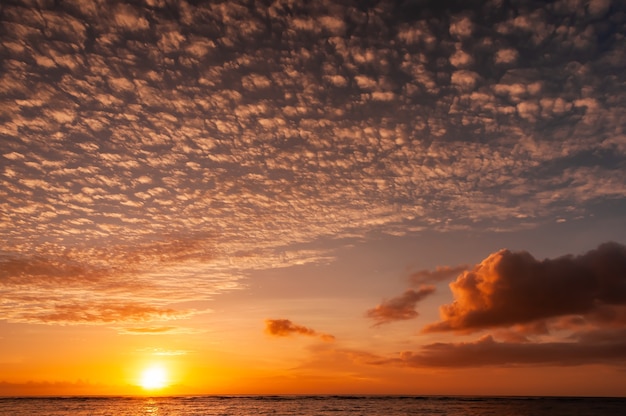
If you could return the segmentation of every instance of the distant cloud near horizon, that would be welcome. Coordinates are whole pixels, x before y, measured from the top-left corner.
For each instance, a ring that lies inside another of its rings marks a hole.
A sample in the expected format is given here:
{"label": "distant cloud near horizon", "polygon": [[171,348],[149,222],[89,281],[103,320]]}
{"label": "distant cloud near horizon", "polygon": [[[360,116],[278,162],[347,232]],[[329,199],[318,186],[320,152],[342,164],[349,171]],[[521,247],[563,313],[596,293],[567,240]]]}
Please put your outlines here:
{"label": "distant cloud near horizon", "polygon": [[529,343],[507,342],[501,342],[494,339],[490,334],[472,342],[446,343],[435,343],[422,346],[417,352],[406,351],[399,354],[399,357],[381,361],[377,364],[393,363],[413,367],[452,367],[459,368],[491,366],[528,366],[539,365],[568,366],[598,364],[618,364],[626,367],[626,342],[624,338],[626,331],[616,332],[610,340],[600,340],[572,342],[571,340]]}
{"label": "distant cloud near horizon", "polygon": [[318,337],[324,341],[330,342],[335,340],[335,336],[328,334],[319,332],[307,327],[295,324],[291,321],[287,319],[265,319],[265,332],[273,336],[284,337],[289,336],[294,334],[307,336]]}

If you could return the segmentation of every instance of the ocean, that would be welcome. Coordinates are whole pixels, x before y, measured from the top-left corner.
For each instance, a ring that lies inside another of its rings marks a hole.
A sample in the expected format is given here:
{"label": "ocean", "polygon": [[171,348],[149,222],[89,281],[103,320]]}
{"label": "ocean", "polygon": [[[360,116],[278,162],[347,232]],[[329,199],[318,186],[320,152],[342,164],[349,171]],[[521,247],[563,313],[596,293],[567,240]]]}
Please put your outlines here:
{"label": "ocean", "polygon": [[23,416],[34,416],[38,415],[55,416],[67,415],[80,416],[211,416],[313,415],[318,416],[335,415],[368,415],[403,416],[410,415],[433,416],[449,415],[464,416],[572,416],[581,415],[623,416],[626,411],[626,398],[531,397],[475,397],[411,396],[193,396],[178,397],[47,397],[43,398],[27,397],[0,397],[0,415]]}

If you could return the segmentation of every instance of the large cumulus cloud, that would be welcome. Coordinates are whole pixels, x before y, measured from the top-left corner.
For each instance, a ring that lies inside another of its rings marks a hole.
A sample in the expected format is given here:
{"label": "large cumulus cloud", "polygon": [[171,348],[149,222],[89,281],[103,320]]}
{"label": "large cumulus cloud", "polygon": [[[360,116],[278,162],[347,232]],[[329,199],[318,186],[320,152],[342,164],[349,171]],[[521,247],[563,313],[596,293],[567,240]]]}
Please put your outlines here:
{"label": "large cumulus cloud", "polygon": [[583,255],[562,257],[554,259],[537,260],[527,252],[514,252],[502,250],[490,255],[472,270],[463,273],[449,285],[455,299],[453,303],[441,307],[441,321],[427,326],[424,330],[428,332],[445,331],[477,331],[481,329],[531,323],[535,321],[568,316],[578,316],[582,319],[592,319],[610,322],[620,318],[620,308],[626,305],[626,247],[617,243],[605,243]]}

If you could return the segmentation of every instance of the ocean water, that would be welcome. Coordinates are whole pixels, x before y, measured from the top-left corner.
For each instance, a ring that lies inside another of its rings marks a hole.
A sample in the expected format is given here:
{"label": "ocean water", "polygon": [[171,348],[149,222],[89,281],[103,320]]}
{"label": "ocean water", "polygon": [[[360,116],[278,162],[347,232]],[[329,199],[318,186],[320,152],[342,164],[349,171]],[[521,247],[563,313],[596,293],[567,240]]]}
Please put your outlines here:
{"label": "ocean water", "polygon": [[411,415],[434,416],[448,415],[471,416],[570,416],[585,415],[622,416],[626,414],[626,398],[565,398],[543,397],[507,397],[371,396],[196,396],[192,397],[156,397],[150,398],[128,397],[86,397],[0,398],[0,415],[23,416],[45,415],[50,416],[72,415],[77,416],[198,416],[299,415],[303,416],[350,415],[369,415],[402,416]]}

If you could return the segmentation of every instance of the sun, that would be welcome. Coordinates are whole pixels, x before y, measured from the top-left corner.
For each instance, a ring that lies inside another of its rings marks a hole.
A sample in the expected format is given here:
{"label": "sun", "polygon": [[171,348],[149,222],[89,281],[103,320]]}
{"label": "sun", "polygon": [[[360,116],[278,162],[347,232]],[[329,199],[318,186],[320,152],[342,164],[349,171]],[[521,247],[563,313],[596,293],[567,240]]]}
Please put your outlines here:
{"label": "sun", "polygon": [[140,383],[141,387],[147,390],[155,390],[165,388],[168,384],[168,376],[167,372],[164,367],[158,366],[152,366],[145,369],[141,374]]}

